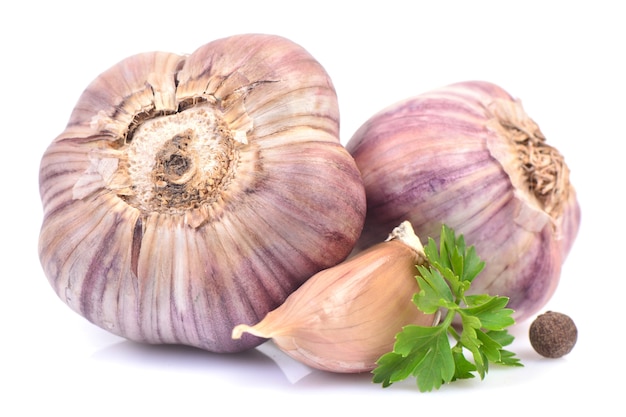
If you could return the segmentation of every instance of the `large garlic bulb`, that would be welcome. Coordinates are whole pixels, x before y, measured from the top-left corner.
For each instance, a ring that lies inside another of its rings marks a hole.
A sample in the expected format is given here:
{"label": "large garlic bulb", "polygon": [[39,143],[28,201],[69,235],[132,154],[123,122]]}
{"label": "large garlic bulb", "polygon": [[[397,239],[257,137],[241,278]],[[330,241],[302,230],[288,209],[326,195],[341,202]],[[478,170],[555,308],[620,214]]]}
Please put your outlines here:
{"label": "large garlic bulb", "polygon": [[260,344],[264,339],[249,336],[233,341],[230,333],[235,323],[256,323],[316,272],[339,263],[350,253],[360,233],[365,215],[365,197],[360,174],[352,158],[338,140],[339,119],[336,92],[324,68],[303,48],[283,38],[267,35],[241,35],[210,42],[187,56],[161,52],[139,54],[124,60],[97,77],[82,94],[64,131],[51,144],[41,160],[40,191],[44,209],[39,248],[42,266],[57,295],[71,308],[95,324],[118,335],[140,342],[183,344],[218,352],[240,351]]}
{"label": "large garlic bulb", "polygon": [[509,306],[515,310],[515,319],[521,321],[538,311],[553,295],[560,277],[561,267],[578,231],[580,212],[574,189],[569,180],[569,172],[561,154],[547,143],[537,124],[526,115],[520,103],[498,86],[485,82],[462,82],[422,94],[395,104],[373,116],[361,126],[346,145],[361,171],[367,195],[367,217],[358,249],[362,249],[382,239],[389,228],[406,218],[411,222],[418,236],[438,238],[442,222],[465,236],[465,241],[475,246],[478,256],[486,262],[486,268],[474,281],[471,292],[510,296]]}

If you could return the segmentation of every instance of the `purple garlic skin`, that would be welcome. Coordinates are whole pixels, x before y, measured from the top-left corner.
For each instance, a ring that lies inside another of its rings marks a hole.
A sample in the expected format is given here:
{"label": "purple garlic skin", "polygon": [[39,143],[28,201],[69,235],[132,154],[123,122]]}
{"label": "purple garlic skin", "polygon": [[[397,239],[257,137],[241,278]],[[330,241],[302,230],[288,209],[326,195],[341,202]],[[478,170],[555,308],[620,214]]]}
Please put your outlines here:
{"label": "purple garlic skin", "polygon": [[367,199],[367,212],[364,229],[355,251],[363,250],[381,239],[389,228],[403,219],[411,221],[418,236],[438,239],[441,225],[445,224],[464,236],[467,244],[475,246],[477,253],[486,263],[484,271],[474,280],[470,293],[485,293],[510,297],[509,307],[515,309],[514,318],[519,322],[531,316],[547,303],[557,288],[563,264],[574,242],[580,223],[580,210],[574,189],[569,180],[569,171],[558,151],[548,144],[536,123],[525,114],[520,103],[501,88],[488,82],[473,81],[459,83],[431,91],[395,104],[374,115],[360,127],[345,146],[355,159],[363,178]]}
{"label": "purple garlic skin", "polygon": [[123,60],[96,78],[79,98],[65,130],[49,145],[40,164],[40,191],[44,212],[39,244],[40,261],[47,278],[60,299],[86,319],[108,331],[134,341],[157,344],[184,344],[215,352],[237,352],[257,346],[265,340],[248,334],[238,341],[230,338],[234,324],[257,322],[315,273],[341,262],[349,255],[362,229],[365,212],[365,196],[360,174],[352,157],[340,143],[338,102],[333,84],[322,66],[300,46],[278,36],[252,34],[234,36],[210,42],[186,56],[163,52],[143,53]]}

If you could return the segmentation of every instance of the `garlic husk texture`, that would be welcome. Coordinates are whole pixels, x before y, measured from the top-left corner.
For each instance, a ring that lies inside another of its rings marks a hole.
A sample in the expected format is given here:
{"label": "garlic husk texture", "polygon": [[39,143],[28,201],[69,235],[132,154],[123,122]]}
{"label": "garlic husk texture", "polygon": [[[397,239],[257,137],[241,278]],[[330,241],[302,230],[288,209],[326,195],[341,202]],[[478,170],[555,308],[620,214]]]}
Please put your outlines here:
{"label": "garlic husk texture", "polygon": [[551,297],[557,288],[562,266],[578,232],[581,215],[575,191],[569,180],[569,171],[561,154],[547,143],[537,124],[524,111],[520,101],[513,98],[501,88],[489,82],[473,81],[458,83],[422,94],[392,105],[373,116],[362,125],[346,145],[361,170],[367,197],[367,214],[364,229],[355,251],[363,250],[378,241],[387,229],[401,219],[409,219],[418,236],[438,238],[441,225],[445,224],[465,236],[465,241],[475,246],[477,253],[486,263],[485,270],[473,281],[471,293],[485,293],[510,297],[509,306],[515,310],[514,318],[519,322],[535,314]]}
{"label": "garlic husk texture", "polygon": [[260,322],[254,325],[241,324],[233,329],[233,337],[237,338],[247,333],[270,339],[289,356],[313,368],[340,373],[353,373],[369,371],[375,368],[378,357],[392,350],[396,335],[405,325],[412,324],[432,326],[436,315],[422,313],[412,301],[413,295],[419,291],[416,279],[417,271],[416,265],[425,263],[425,256],[419,239],[408,222],[404,222],[389,235],[388,239],[331,268],[319,272],[288,297],[284,304],[271,312]]}
{"label": "garlic husk texture", "polygon": [[264,340],[250,336],[234,341],[230,335],[234,323],[259,321],[313,274],[341,262],[350,253],[361,231],[365,212],[365,197],[360,174],[351,156],[339,142],[339,112],[334,86],[322,66],[302,47],[282,37],[249,33],[216,40],[185,56],[163,52],[142,53],[125,59],[98,76],[80,96],[65,130],[51,143],[42,158],[40,169],[40,191],[44,212],[39,244],[40,260],[48,280],[60,298],[79,314],[106,330],[134,341],[159,344],[184,344],[216,352],[238,352],[258,345]]}

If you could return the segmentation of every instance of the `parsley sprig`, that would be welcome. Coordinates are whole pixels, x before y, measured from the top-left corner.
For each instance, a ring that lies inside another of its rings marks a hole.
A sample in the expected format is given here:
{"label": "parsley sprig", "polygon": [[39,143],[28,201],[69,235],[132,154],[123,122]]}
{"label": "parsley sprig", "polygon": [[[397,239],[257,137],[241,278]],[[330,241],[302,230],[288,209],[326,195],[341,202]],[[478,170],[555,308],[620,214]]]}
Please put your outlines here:
{"label": "parsley sprig", "polygon": [[[424,249],[428,263],[416,266],[419,273],[416,277],[420,290],[412,299],[418,309],[428,314],[443,312],[443,320],[433,327],[407,325],[397,334],[393,350],[378,359],[377,366],[373,371],[373,381],[387,387],[412,375],[416,377],[419,390],[423,392],[439,389],[441,385],[455,380],[473,378],[477,374],[483,379],[488,371],[489,363],[511,366],[523,366],[514,353],[502,349],[515,339],[505,328],[514,324],[513,309],[506,308],[508,297],[484,295],[465,295],[472,282],[486,265],[477,255],[473,246],[467,247],[463,235],[457,237],[452,229],[443,224],[439,247],[431,237]],[[458,314],[460,323],[452,323]]]}

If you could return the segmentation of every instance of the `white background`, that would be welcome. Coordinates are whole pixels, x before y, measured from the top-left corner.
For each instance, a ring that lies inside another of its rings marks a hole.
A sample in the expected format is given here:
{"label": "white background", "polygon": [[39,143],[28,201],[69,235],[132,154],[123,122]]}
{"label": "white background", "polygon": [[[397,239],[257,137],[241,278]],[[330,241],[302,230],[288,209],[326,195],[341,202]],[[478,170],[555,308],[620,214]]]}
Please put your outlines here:
{"label": "white background", "polygon": [[[3,3],[0,26],[0,119],[2,128],[1,191],[2,272],[0,278],[0,416],[33,416],[40,410],[64,416],[207,415],[221,413],[273,415],[366,413],[373,415],[468,415],[467,410],[484,410],[483,415],[616,414],[624,388],[623,305],[625,287],[623,206],[626,104],[625,13],[618,1],[468,1],[407,2],[393,1],[192,1],[181,0],[166,2],[77,2],[51,1]],[[393,102],[450,83],[472,79],[491,80],[521,99],[529,115],[540,125],[549,142],[565,155],[583,212],[580,232],[563,271],[559,289],[546,308],[569,314],[578,324],[579,340],[573,352],[560,360],[544,360],[532,351],[526,337],[529,322],[520,323],[513,333],[518,337],[512,347],[526,366],[512,369],[492,368],[484,381],[474,380],[451,384],[433,393],[419,393],[410,381],[384,389],[371,383],[369,375],[339,375],[312,371],[263,348],[235,355],[219,355],[182,347],[140,346],[106,333],[75,314],[56,297],[39,266],[37,243],[42,214],[38,191],[39,158],[51,140],[63,130],[75,102],[90,81],[119,60],[135,53],[153,50],[189,53],[208,41],[248,31],[282,35],[302,45],[324,65],[336,86],[342,114],[341,137],[344,143],[370,115]]]}

